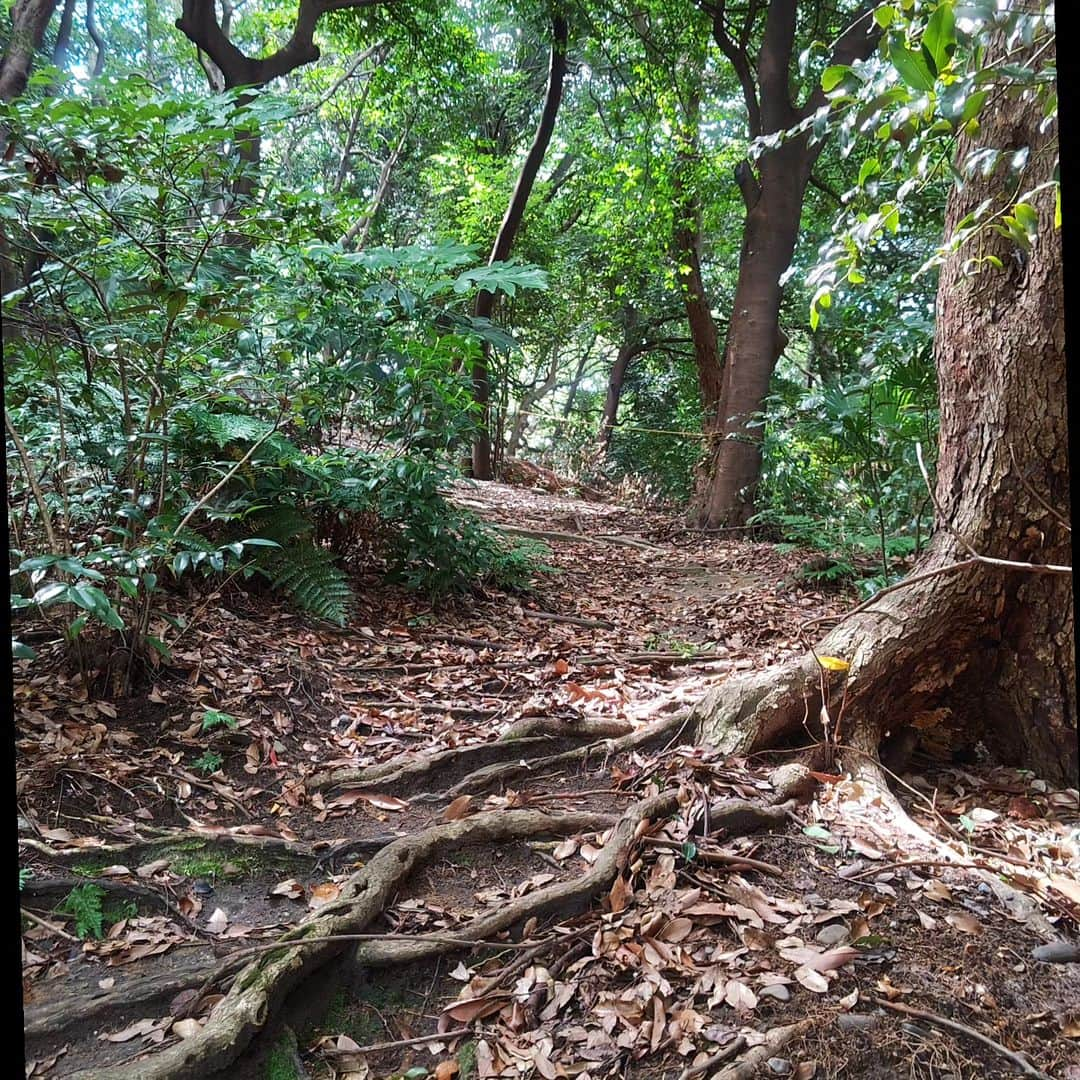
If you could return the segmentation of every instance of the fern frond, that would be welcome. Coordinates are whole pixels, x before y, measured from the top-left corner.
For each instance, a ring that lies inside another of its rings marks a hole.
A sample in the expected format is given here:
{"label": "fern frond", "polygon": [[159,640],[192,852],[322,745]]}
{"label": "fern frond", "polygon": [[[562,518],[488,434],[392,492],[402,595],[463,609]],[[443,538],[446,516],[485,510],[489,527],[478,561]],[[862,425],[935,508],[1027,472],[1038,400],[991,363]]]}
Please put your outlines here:
{"label": "fern frond", "polygon": [[273,585],[286,593],[299,608],[328,621],[344,625],[353,596],[345,575],[336,565],[331,554],[327,549],[308,543],[300,542],[281,550],[273,550],[265,559],[262,569]]}

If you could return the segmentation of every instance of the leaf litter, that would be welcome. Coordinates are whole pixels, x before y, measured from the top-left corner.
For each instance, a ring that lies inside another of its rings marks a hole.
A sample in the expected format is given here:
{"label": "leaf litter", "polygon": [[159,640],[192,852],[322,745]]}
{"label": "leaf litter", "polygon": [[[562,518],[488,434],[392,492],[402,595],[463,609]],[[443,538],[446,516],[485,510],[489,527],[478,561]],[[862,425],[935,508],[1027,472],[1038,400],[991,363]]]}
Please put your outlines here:
{"label": "leaf litter", "polygon": [[[621,813],[629,798],[677,787],[681,810],[647,826],[611,882],[588,910],[540,912],[495,950],[461,950],[415,1005],[387,1013],[378,1039],[360,1021],[378,1006],[362,998],[314,1023],[300,1048],[312,1076],[508,1077],[597,1078],[636,1072],[718,1076],[754,1048],[774,1049],[767,1067],[778,1076],[879,1075],[889,1061],[918,1076],[1010,1076],[1008,1062],[980,1042],[890,1013],[887,1006],[916,1005],[1029,1055],[1047,1075],[1080,1076],[1080,977],[1076,966],[1033,961],[1038,916],[1071,941],[1080,920],[1080,833],[1076,790],[1058,791],[1016,769],[923,761],[898,791],[912,817],[949,845],[947,858],[894,831],[872,795],[854,781],[819,773],[816,793],[769,833],[702,835],[699,807],[721,797],[769,803],[771,766],[682,745],[629,753],[484,792],[436,798],[455,777],[440,771],[383,791],[377,783],[325,791],[314,779],[334,769],[378,767],[398,757],[486,746],[522,721],[611,722],[631,731],[696,699],[718,678],[800,653],[799,624],[850,607],[851,597],[796,585],[802,555],[763,544],[680,535],[663,516],[490,484],[457,493],[492,522],[581,534],[581,541],[554,541],[548,561],[558,569],[524,597],[493,593],[434,608],[383,583],[365,582],[365,608],[345,633],[316,628],[265,598],[235,591],[189,628],[171,663],[159,662],[142,699],[90,702],[62,666],[16,670],[21,865],[34,871],[23,904],[74,930],[42,886],[64,866],[87,880],[154,890],[169,902],[164,915],[137,893],[100,940],[66,941],[41,921],[23,924],[24,1002],[30,1016],[105,980],[104,971],[142,970],[189,949],[248,949],[337,901],[349,869],[393,837],[494,809],[540,807]],[[601,829],[553,841],[459,849],[417,872],[384,913],[382,928],[395,935],[447,933],[595,866],[610,835]],[[222,994],[204,995],[194,1015],[123,1010],[31,1038],[27,1076],[53,1076],[195,1035]],[[1010,908],[974,871],[1004,874],[1030,905]],[[607,547],[597,538],[615,533],[663,551]],[[205,732],[207,710],[228,714],[234,724]],[[208,747],[222,759],[211,772],[196,766]],[[323,861],[343,841],[370,845]],[[176,595],[173,616],[190,615],[196,605]]]}

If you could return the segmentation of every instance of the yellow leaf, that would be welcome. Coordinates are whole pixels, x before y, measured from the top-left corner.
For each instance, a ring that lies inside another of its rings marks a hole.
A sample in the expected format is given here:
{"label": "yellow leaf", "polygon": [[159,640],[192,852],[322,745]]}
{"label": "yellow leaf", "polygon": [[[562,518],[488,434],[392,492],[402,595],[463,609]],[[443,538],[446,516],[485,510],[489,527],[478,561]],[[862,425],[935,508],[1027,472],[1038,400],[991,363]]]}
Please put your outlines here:
{"label": "yellow leaf", "polygon": [[818,657],[820,665],[827,670],[834,671],[846,671],[850,669],[850,663],[840,658],[826,655]]}

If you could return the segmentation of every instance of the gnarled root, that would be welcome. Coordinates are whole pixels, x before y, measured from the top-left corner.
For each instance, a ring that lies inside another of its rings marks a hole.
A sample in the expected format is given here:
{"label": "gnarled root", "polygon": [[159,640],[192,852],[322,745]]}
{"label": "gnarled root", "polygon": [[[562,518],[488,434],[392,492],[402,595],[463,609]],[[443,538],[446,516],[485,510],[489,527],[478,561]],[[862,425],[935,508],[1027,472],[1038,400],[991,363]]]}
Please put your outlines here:
{"label": "gnarled root", "polygon": [[[481,813],[470,818],[438,825],[392,842],[343,884],[340,898],[318,910],[309,919],[282,937],[282,949],[263,953],[240,971],[226,997],[215,1007],[202,1030],[156,1054],[126,1064],[74,1074],[82,1080],[177,1080],[208,1076],[231,1064],[279,1007],[290,990],[343,949],[341,941],[313,941],[305,947],[304,938],[324,938],[361,932],[383,909],[410,873],[450,845],[480,841],[504,841],[544,835],[569,835],[611,825],[611,816],[582,812],[551,815],[535,810],[511,810]],[[640,801],[619,820],[612,837],[588,875],[589,889],[596,890],[623,865],[639,825],[645,819],[671,811],[676,803],[672,792]],[[579,881],[537,891],[524,899],[528,902],[473,921],[462,930],[476,938],[536,913],[585,896]],[[423,956],[430,943],[418,943],[417,956]],[[405,951],[393,953],[392,963],[405,956]],[[375,962],[364,955],[363,963]]]}

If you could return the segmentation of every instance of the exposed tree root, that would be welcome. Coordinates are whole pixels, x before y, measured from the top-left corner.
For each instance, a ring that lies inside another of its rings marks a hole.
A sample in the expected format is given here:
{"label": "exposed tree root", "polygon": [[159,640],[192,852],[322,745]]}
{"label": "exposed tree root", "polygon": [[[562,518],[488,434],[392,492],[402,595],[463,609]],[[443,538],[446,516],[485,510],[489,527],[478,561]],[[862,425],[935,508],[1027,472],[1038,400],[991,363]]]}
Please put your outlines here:
{"label": "exposed tree root", "polygon": [[415,756],[399,756],[378,765],[362,768],[347,768],[311,775],[304,784],[309,791],[357,786],[373,791],[392,789],[396,791],[408,790],[432,774],[443,775],[456,769],[469,768],[526,757],[530,752],[551,749],[551,740],[543,736],[499,740]]}
{"label": "exposed tree root", "polygon": [[758,1069],[790,1042],[805,1034],[818,1024],[818,1020],[804,1020],[796,1023],[775,1028],[766,1033],[764,1042],[754,1047],[740,1060],[714,1074],[712,1080],[749,1080],[758,1075]]}
{"label": "exposed tree root", "polygon": [[[670,813],[676,807],[676,794],[669,791],[635,804],[619,821],[612,835],[595,861],[583,875],[572,880],[555,883],[516,899],[498,910],[478,917],[454,929],[455,936],[471,939],[483,939],[533,917],[539,918],[556,911],[562,914],[572,914],[579,910],[624,868],[637,830],[641,823]],[[456,946],[435,941],[417,941],[405,939],[360,943],[355,952],[356,963],[366,966],[387,966],[414,962],[452,951]]]}
{"label": "exposed tree root", "polygon": [[[406,878],[420,865],[455,844],[482,841],[500,842],[544,835],[569,835],[610,825],[610,816],[579,812],[551,815],[534,810],[512,810],[482,813],[465,819],[435,826],[392,842],[342,885],[340,898],[313,913],[311,917],[281,937],[282,950],[268,952],[249,963],[236,977],[226,997],[217,1004],[201,1031],[151,1056],[117,1066],[74,1074],[81,1080],[169,1080],[207,1076],[232,1064],[295,986],[342,950],[342,941],[302,943],[305,938],[321,938],[359,932],[380,914]],[[613,874],[625,858],[630,842],[643,819],[674,807],[674,792],[638,802],[619,823],[612,841],[605,848],[605,864]],[[537,911],[558,900],[550,890],[541,890],[529,897]],[[468,925],[478,934],[479,919]]]}
{"label": "exposed tree root", "polygon": [[[133,867],[171,854],[186,854],[205,846],[212,846],[223,851],[241,855],[253,849],[267,855],[277,855],[300,859],[315,859],[319,857],[318,844],[313,847],[279,837],[245,834],[224,829],[195,827],[189,830],[161,830],[160,835],[122,843],[87,846],[53,846],[30,837],[19,837],[19,845],[37,852],[51,861],[67,865],[107,856],[118,860],[122,858]],[[370,841],[376,850],[395,837]]]}
{"label": "exposed tree root", "polygon": [[[944,609],[972,610],[982,594],[957,576],[916,581],[910,589],[893,592],[839,625],[806,657],[752,674],[725,680],[693,707],[690,714],[703,740],[726,754],[744,754],[773,747],[802,731],[835,750],[845,770],[877,795],[893,826],[950,861],[967,858],[918,825],[893,793],[880,758],[881,743],[891,728],[947,717],[958,724],[973,713],[978,721],[981,683],[985,681],[985,643],[957,637],[968,623],[954,614],[951,621],[941,617]],[[977,871],[1012,914],[1022,919],[1049,941],[1054,930],[1029,897],[991,872]],[[846,672],[826,670],[817,661],[822,656],[839,658],[848,665]]]}
{"label": "exposed tree root", "polygon": [[184,957],[181,969],[141,976],[119,977],[111,990],[90,989],[76,1001],[66,998],[37,1005],[24,1006],[24,1037],[31,1038],[47,1036],[97,1017],[166,998],[201,985],[211,971],[219,971],[222,977],[228,969],[227,962],[221,962],[216,967],[211,964],[212,957],[200,955]]}
{"label": "exposed tree root", "polygon": [[[379,765],[361,769],[342,769],[314,775],[306,781],[307,790],[324,790],[348,786],[361,786],[371,790],[408,790],[433,773],[443,776],[463,766],[474,768],[465,777],[438,795],[424,795],[429,802],[483,790],[497,782],[545,771],[571,762],[585,760],[600,750],[610,754],[643,747],[662,739],[687,723],[686,714],[679,714],[642,728],[626,732],[613,739],[608,736],[614,730],[623,731],[626,725],[601,719],[585,719],[568,722],[552,718],[525,718],[537,725],[534,730],[551,730],[551,737],[519,733],[531,729],[515,725],[494,742],[452,749],[403,760],[399,757]],[[556,739],[592,738],[603,735],[604,742],[593,741],[563,752],[530,758],[530,753],[541,749],[550,751]]]}
{"label": "exposed tree root", "polygon": [[499,783],[510,782],[524,776],[537,776],[565,766],[585,762],[598,755],[608,758],[631,750],[644,748],[667,739],[674,739],[685,733],[686,741],[693,741],[693,728],[691,716],[684,711],[618,738],[596,742],[530,761],[522,759],[516,762],[490,765],[476,770],[443,793],[445,797],[452,798],[462,794],[481,792]]}

